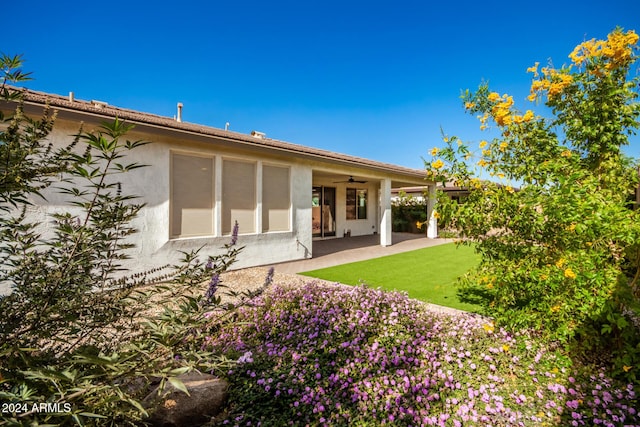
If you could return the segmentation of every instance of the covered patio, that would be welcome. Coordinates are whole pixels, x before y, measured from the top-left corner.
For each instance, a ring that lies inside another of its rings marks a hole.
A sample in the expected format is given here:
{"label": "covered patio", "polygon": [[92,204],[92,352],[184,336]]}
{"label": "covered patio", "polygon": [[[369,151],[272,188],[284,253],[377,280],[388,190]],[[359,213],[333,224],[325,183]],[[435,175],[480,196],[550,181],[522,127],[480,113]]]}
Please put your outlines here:
{"label": "covered patio", "polygon": [[[378,172],[352,166],[347,168],[343,166],[339,169],[324,169],[314,168],[312,175],[312,234],[314,242],[327,239],[377,236],[377,245],[390,246],[396,243],[392,229],[392,214],[391,203],[392,189],[419,184],[426,188],[429,194],[427,205],[429,220],[427,226],[427,237],[437,238],[437,221],[432,215],[435,203],[435,183],[425,181],[424,171],[399,171],[387,170],[382,178]],[[314,258],[319,255],[315,243],[311,254]]]}

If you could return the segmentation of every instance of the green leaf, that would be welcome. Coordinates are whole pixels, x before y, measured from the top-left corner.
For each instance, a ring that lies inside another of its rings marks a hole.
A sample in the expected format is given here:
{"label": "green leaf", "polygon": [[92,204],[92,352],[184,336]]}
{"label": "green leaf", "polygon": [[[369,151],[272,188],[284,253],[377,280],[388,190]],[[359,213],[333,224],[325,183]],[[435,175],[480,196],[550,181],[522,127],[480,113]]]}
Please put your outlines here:
{"label": "green leaf", "polygon": [[168,380],[175,388],[183,392],[188,395],[190,395],[186,387],[183,382],[179,379],[175,377],[169,377]]}
{"label": "green leaf", "polygon": [[78,414],[85,417],[92,418],[107,419],[108,417],[102,415],[89,412],[81,412]]}
{"label": "green leaf", "polygon": [[175,376],[184,374],[192,370],[191,369],[191,368],[187,366],[184,367],[176,368],[169,371],[169,375],[175,375]]}

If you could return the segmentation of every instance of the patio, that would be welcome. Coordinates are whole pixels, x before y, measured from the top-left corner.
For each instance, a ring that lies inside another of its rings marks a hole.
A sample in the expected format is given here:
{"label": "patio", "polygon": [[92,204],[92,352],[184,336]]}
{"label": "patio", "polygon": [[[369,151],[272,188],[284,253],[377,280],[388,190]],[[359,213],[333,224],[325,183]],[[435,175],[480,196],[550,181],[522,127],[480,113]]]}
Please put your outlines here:
{"label": "patio", "polygon": [[378,235],[372,235],[320,240],[313,240],[313,258],[272,265],[280,273],[296,273],[380,257],[394,254],[452,242],[454,240],[441,238],[430,239],[421,234],[401,233],[392,233],[393,242],[392,246],[380,247]]}

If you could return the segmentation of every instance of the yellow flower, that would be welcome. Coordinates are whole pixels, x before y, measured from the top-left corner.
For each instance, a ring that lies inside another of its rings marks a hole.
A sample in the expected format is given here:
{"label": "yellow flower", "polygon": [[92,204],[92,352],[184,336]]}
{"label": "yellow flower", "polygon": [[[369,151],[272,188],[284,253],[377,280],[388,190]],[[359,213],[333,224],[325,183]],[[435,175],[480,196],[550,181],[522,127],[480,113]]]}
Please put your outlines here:
{"label": "yellow flower", "polygon": [[625,371],[623,372],[627,372],[632,369],[632,366],[627,366],[625,365],[621,368]]}
{"label": "yellow flower", "polygon": [[434,211],[432,215],[434,218],[438,219],[440,218],[440,214],[436,211]]}
{"label": "yellow flower", "polygon": [[506,344],[503,344],[502,346],[502,350],[505,352],[509,352],[510,348],[510,346]]}
{"label": "yellow flower", "polygon": [[486,147],[488,143],[486,142],[488,141],[483,140],[479,143],[479,147],[482,149]]}
{"label": "yellow flower", "polygon": [[555,313],[559,311],[561,307],[559,304],[552,306],[550,310],[553,313]]}
{"label": "yellow flower", "polygon": [[561,154],[562,157],[570,158],[572,155],[571,151],[567,149],[568,150],[564,150]]}
{"label": "yellow flower", "polygon": [[506,185],[505,190],[510,193],[514,193],[515,191],[511,186],[507,186]]}
{"label": "yellow flower", "polygon": [[534,114],[531,110],[527,110],[523,117],[523,121],[526,122],[528,122],[534,118]]}
{"label": "yellow flower", "polygon": [[562,268],[566,261],[564,258],[560,258],[555,264],[558,268]]}
{"label": "yellow flower", "polygon": [[486,286],[487,289],[493,289],[494,286],[493,283],[488,283]]}
{"label": "yellow flower", "polygon": [[431,163],[431,166],[436,169],[439,169],[443,167],[444,166],[444,162],[440,159],[437,160]]}
{"label": "yellow flower", "polygon": [[607,40],[598,40],[592,39],[584,42],[577,46],[569,56],[569,57],[575,65],[580,66],[585,63],[591,63],[597,66],[590,71],[600,75],[603,63],[605,70],[609,71],[624,65],[633,59],[633,46],[637,44],[638,40],[638,36],[633,30],[626,33],[619,31],[614,31],[608,35]]}
{"label": "yellow flower", "polygon": [[449,141],[448,137],[444,137],[443,140],[445,143]]}
{"label": "yellow flower", "polygon": [[439,151],[440,150],[436,147],[434,147],[430,152],[430,153],[432,156],[436,156]]}
{"label": "yellow flower", "polygon": [[480,126],[480,130],[482,131],[487,129],[487,126],[483,124]]}
{"label": "yellow flower", "polygon": [[488,165],[488,163],[485,159],[482,159],[476,163],[481,167],[484,167]]}
{"label": "yellow flower", "polygon": [[504,179],[505,177],[506,176],[502,173],[498,173],[498,175],[497,175],[500,179]]}
{"label": "yellow flower", "polygon": [[539,65],[539,62],[535,62],[534,66],[527,68],[526,72],[531,73],[537,74],[537,69]]}
{"label": "yellow flower", "polygon": [[541,280],[546,281],[548,279],[548,275],[546,274],[542,274],[540,277]]}
{"label": "yellow flower", "polygon": [[577,277],[575,273],[571,268],[567,268],[566,270],[565,268],[564,275],[565,277],[570,279],[574,279]]}
{"label": "yellow flower", "polygon": [[500,145],[500,151],[503,151],[504,152],[508,146],[508,143],[506,142],[502,142]]}
{"label": "yellow flower", "polygon": [[573,223],[568,226],[567,225],[567,230],[570,231],[574,231],[576,229],[576,225],[577,224]]}
{"label": "yellow flower", "polygon": [[500,99],[500,95],[496,92],[491,92],[488,96],[488,100],[492,102],[495,102],[499,100]]}
{"label": "yellow flower", "polygon": [[491,321],[490,323],[483,324],[483,328],[486,332],[490,333],[494,331],[494,325]]}
{"label": "yellow flower", "polygon": [[466,102],[465,105],[465,109],[471,109],[475,107],[475,104],[471,102]]}
{"label": "yellow flower", "polygon": [[527,98],[530,102],[534,102],[537,98],[537,94],[532,92]]}
{"label": "yellow flower", "polygon": [[424,224],[425,222],[416,221],[416,226],[417,228],[421,228]]}

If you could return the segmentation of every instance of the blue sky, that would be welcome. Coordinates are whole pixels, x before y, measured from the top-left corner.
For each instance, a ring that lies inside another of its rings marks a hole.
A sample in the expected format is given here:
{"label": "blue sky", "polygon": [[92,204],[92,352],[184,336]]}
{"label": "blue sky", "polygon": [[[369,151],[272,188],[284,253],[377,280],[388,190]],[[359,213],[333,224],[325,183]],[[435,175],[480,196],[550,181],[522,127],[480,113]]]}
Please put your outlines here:
{"label": "blue sky", "polygon": [[[99,100],[121,107],[172,117],[176,114],[176,102],[184,103],[183,121],[223,128],[228,121],[231,130],[247,133],[257,129],[272,138],[421,169],[431,147],[441,145],[440,129],[474,143],[491,136],[479,131],[477,119],[465,113],[459,98],[461,90],[476,88],[484,78],[499,93],[511,93],[522,111],[533,106],[526,99],[531,78],[525,70],[536,61],[545,64],[550,57],[557,67],[567,62],[572,48],[585,39],[602,38],[616,26],[640,31],[640,0],[503,2],[487,1],[285,1],[116,1],[104,2],[70,1],[46,2],[38,0],[27,7],[17,1],[3,5],[3,38],[0,51],[6,54],[24,54],[25,69],[33,72],[34,80],[25,85],[31,89],[64,95],[72,91],[78,99]],[[640,158],[640,140],[635,136],[627,154]]]}

